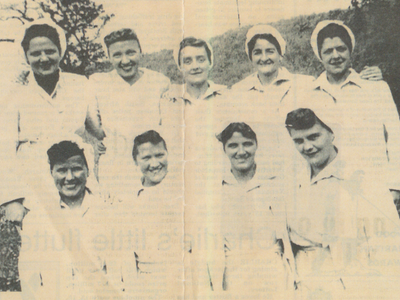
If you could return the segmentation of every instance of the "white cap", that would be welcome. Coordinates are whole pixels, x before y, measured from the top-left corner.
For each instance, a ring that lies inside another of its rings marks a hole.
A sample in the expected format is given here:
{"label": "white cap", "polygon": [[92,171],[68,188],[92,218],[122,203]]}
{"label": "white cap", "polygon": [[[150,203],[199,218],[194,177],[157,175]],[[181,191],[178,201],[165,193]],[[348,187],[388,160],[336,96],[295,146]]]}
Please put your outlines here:
{"label": "white cap", "polygon": [[249,53],[248,44],[253,37],[257,35],[266,34],[272,35],[277,41],[278,42],[281,49],[281,56],[284,56],[286,51],[286,43],[279,31],[273,27],[269,25],[264,24],[260,24],[254,26],[248,30],[246,37],[245,49],[246,53],[250,59]]}
{"label": "white cap", "polygon": [[[187,38],[193,38],[197,40],[201,40],[205,42],[211,53],[210,62],[212,68],[214,61],[214,57],[213,50],[209,42],[205,39],[204,38],[187,35],[186,37],[183,37],[182,41]],[[173,54],[175,62],[179,70],[180,69],[181,71],[181,67],[179,63],[179,59],[180,43],[178,43],[176,48],[173,50]]]}
{"label": "white cap", "polygon": [[344,28],[347,32],[348,33],[351,40],[353,50],[355,47],[355,38],[353,33],[350,28],[345,25],[342,21],[334,20],[325,20],[318,23],[311,36],[311,38],[310,42],[314,52],[317,57],[321,60],[318,49],[318,45],[317,41],[320,31],[326,27],[331,24],[336,24]]}
{"label": "white cap", "polygon": [[[24,27],[20,42],[21,43],[25,36],[27,30],[31,27],[35,25],[47,25],[55,29],[56,29],[59,38],[61,50],[60,56],[63,57],[66,51],[67,46],[67,42],[66,37],[64,30],[50,19],[46,18],[43,18],[27,24],[26,27]],[[26,60],[26,56],[23,49],[21,47],[23,58],[24,56],[24,60]]]}

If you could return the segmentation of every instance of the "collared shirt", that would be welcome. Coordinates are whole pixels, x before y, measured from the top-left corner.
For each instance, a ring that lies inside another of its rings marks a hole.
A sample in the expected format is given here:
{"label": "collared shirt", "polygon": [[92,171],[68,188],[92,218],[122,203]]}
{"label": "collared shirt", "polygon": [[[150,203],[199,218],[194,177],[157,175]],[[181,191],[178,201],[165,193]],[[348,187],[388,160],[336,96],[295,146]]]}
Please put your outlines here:
{"label": "collared shirt", "polygon": [[131,156],[132,149],[130,140],[147,130],[157,128],[160,123],[160,99],[162,95],[169,87],[169,79],[162,74],[148,69],[138,68],[141,75],[138,81],[131,85],[128,83],[114,70],[108,73],[98,73],[91,76],[90,81],[98,100],[102,123],[106,136],[104,142],[108,147],[106,155],[127,155]]}
{"label": "collared shirt", "polygon": [[69,73],[60,72],[60,77],[55,89],[51,95],[47,94],[44,89],[39,86],[32,73],[28,76],[29,84],[25,86],[19,85],[12,91],[8,97],[8,108],[3,112],[2,121],[8,129],[7,138],[14,148],[14,154],[17,149],[20,157],[36,144],[49,140],[55,137],[66,136],[73,134],[79,129],[84,127],[89,105],[95,107],[96,98],[88,92],[87,80],[85,77]]}
{"label": "collared shirt", "polygon": [[60,198],[59,204],[62,211],[69,214],[74,214],[82,218],[88,213],[91,208],[93,209],[93,206],[98,205],[100,205],[99,201],[100,200],[95,197],[94,196],[90,189],[86,187],[85,190],[85,194],[84,199],[79,207],[72,209]]}
{"label": "collared shirt", "polygon": [[203,100],[209,100],[217,96],[221,95],[226,86],[215,84],[213,81],[209,80],[207,89],[203,95],[197,99],[191,96],[187,91],[187,84],[181,85],[172,85],[170,91],[164,96],[173,102],[176,102],[182,99],[186,105],[195,105]]}
{"label": "collared shirt", "polygon": [[266,109],[273,109],[273,111],[278,112],[280,108],[289,102],[290,104],[295,100],[292,98],[303,90],[307,89],[314,78],[311,76],[290,73],[286,68],[282,67],[279,71],[277,76],[269,85],[262,85],[258,77],[257,73],[252,74],[241,81],[233,85],[231,89],[233,93],[237,93],[244,97],[239,100],[244,101],[251,101],[253,105],[257,105],[258,101],[262,101],[261,109],[263,105]]}
{"label": "collared shirt", "polygon": [[[312,179],[310,169],[305,170],[299,174],[295,182],[294,193],[287,197],[287,204],[289,235],[291,242],[296,245],[296,266],[301,281],[305,280],[310,286],[319,285],[326,287],[336,282],[341,282],[348,289],[352,280],[351,276],[356,274],[361,276],[373,271],[377,274],[385,274],[386,270],[379,268],[379,260],[389,254],[381,252],[381,257],[377,254],[382,246],[389,242],[395,244],[399,241],[389,241],[386,234],[398,231],[398,216],[389,191],[384,186],[369,176],[361,169],[354,169],[339,155],[316,176]],[[380,228],[375,227],[379,222]],[[345,280],[345,276],[350,276]]]}
{"label": "collared shirt", "polygon": [[[247,91],[254,90],[263,93],[268,92],[269,86],[263,86],[258,77],[258,73],[256,72],[239,82],[232,86],[232,89]],[[286,90],[290,86],[290,82],[293,81],[295,75],[289,72],[286,68],[282,67],[279,71],[277,77],[269,84],[272,86],[286,86]]]}
{"label": "collared shirt", "polygon": [[[288,220],[290,228],[290,238],[295,244],[307,247],[322,245],[326,246],[329,245],[329,229],[325,225],[334,218],[339,218],[343,215],[337,210],[341,208],[344,211],[354,212],[355,207],[350,205],[354,202],[350,197],[344,198],[345,193],[341,193],[341,186],[344,180],[344,174],[343,161],[337,156],[335,160],[322,170],[318,175],[311,179],[311,169],[309,167],[297,176],[296,185],[296,191],[287,207],[289,208],[288,216]],[[347,229],[345,233],[350,233],[354,234],[354,224],[341,224]],[[337,205],[344,201],[343,207]],[[333,232],[332,235],[338,234]]]}
{"label": "collared shirt", "polygon": [[[181,157],[188,163],[185,166],[188,174],[192,174],[192,176],[201,171],[197,171],[193,168],[204,167],[207,160],[207,166],[212,166],[215,153],[215,149],[212,145],[218,143],[213,133],[217,122],[216,116],[218,103],[223,97],[225,87],[220,85],[215,84],[211,81],[208,81],[209,87],[205,94],[199,99],[191,99],[185,91],[185,85],[176,85],[171,89],[171,93],[166,93],[161,106],[163,134],[169,138],[168,144],[172,144],[176,150],[175,153],[181,153]],[[200,176],[196,176],[195,180],[205,177]],[[200,182],[196,182],[195,185],[200,186]],[[191,177],[186,179],[191,182]]]}
{"label": "collared shirt", "polygon": [[336,121],[340,124],[342,128],[340,133],[335,133],[339,136],[341,144],[340,148],[343,156],[346,156],[346,161],[363,166],[369,166],[371,172],[381,172],[383,181],[387,182],[389,189],[400,190],[400,174],[398,171],[400,168],[400,123],[398,113],[389,88],[385,82],[381,81],[370,81],[361,79],[359,74],[350,68],[350,73],[346,80],[340,85],[333,85],[328,82],[326,72],[322,73],[313,84],[313,88],[317,91],[321,91],[331,96],[332,102],[327,104],[327,109],[336,114]]}
{"label": "collared shirt", "polygon": [[212,111],[212,107],[216,104],[211,100],[221,97],[226,89],[226,86],[216,84],[210,80],[208,82],[208,88],[204,94],[198,99],[196,99],[187,92],[186,84],[182,85],[172,85],[170,90],[164,94],[160,109],[162,116],[162,124],[167,126],[171,124],[181,124],[184,120],[188,121],[199,116],[203,118]]}
{"label": "collared shirt", "polygon": [[114,70],[108,73],[98,73],[91,76],[89,81],[98,101],[99,109],[101,117],[102,125],[106,135],[103,142],[107,149],[105,154],[101,156],[99,163],[99,182],[110,189],[130,174],[134,166],[132,155],[133,141],[136,136],[152,129],[153,130],[159,131],[160,119],[160,100],[161,96],[169,87],[170,80],[162,74],[145,68],[138,68],[142,76],[132,86],[128,83]]}
{"label": "collared shirt", "polygon": [[[276,178],[267,174],[261,174],[261,170],[257,170],[254,177],[244,185],[240,185],[231,172],[225,173],[221,182],[221,199],[215,201],[209,211],[209,225],[207,234],[213,237],[211,246],[208,250],[208,269],[214,291],[222,290],[232,294],[260,294],[264,295],[279,290],[278,294],[284,291],[287,275],[282,258],[284,245],[285,251],[290,252],[290,246],[287,235],[284,202],[281,196],[281,186]],[[249,290],[249,282],[256,282],[261,275],[270,278],[274,283],[274,288],[260,282],[256,289],[252,284]],[[216,240],[218,244],[214,246]]]}
{"label": "collared shirt", "polygon": [[24,220],[24,226],[21,234],[23,243],[20,258],[20,273],[22,292],[34,299],[64,299],[75,296],[92,295],[106,287],[107,279],[106,275],[102,270],[104,265],[106,249],[110,245],[104,244],[104,240],[109,241],[110,237],[107,231],[107,226],[104,221],[110,212],[101,200],[86,187],[85,195],[81,207],[75,210],[71,210],[61,200],[52,202],[41,201],[35,204]]}
{"label": "collared shirt", "polygon": [[263,86],[260,81],[257,73],[252,74],[240,82],[232,86],[231,90],[223,98],[218,104],[217,115],[218,120],[221,124],[215,133],[218,134],[230,123],[235,122],[243,122],[250,126],[257,135],[258,147],[258,163],[262,169],[261,164],[267,164],[268,168],[272,167],[277,171],[282,168],[283,163],[291,160],[290,155],[284,158],[283,156],[287,153],[286,149],[292,149],[285,125],[286,115],[297,102],[297,96],[305,90],[309,90],[309,83],[312,82],[313,77],[304,75],[292,74],[285,68],[282,67],[279,71],[277,77],[271,84]]}
{"label": "collared shirt", "polygon": [[[138,179],[130,198],[125,200],[119,204],[120,214],[119,222],[124,230],[123,239],[123,246],[127,251],[121,253],[122,274],[126,295],[144,295],[142,297],[157,296],[157,298],[178,299],[183,286],[183,257],[189,253],[184,253],[183,237],[184,233],[183,213],[184,207],[183,196],[182,173],[176,174],[170,172],[159,184],[149,187],[144,187]],[[159,289],[155,288],[155,284],[160,285]],[[133,233],[128,237],[129,233]]]}
{"label": "collared shirt", "polygon": [[[279,188],[279,182],[276,177],[270,174],[262,174],[260,169],[255,174],[253,178],[244,185],[239,184],[231,172],[224,175],[222,182],[222,199],[221,203],[223,212],[221,225],[223,237],[229,244],[230,235],[235,242],[230,242],[232,244],[237,244],[239,237],[244,234],[255,234],[258,229],[263,229],[268,228],[268,224],[278,224],[268,219],[282,217],[282,228],[269,228],[276,233],[270,235],[276,237],[272,239],[282,239],[285,226],[284,221],[285,210],[284,205]],[[232,227],[237,221],[242,220],[241,224],[237,224]],[[236,233],[231,232],[232,228],[236,228]],[[229,231],[228,235],[224,234],[224,231]],[[271,242],[270,246],[275,242]],[[245,244],[241,245],[245,248]],[[251,248],[253,246],[247,245]]]}

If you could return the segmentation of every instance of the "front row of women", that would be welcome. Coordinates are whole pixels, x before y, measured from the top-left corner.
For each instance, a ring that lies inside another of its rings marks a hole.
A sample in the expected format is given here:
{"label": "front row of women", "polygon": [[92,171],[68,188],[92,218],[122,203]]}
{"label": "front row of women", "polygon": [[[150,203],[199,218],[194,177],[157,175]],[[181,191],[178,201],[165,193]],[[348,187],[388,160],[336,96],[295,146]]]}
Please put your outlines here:
{"label": "front row of women", "polygon": [[59,201],[40,201],[29,203],[29,211],[24,220],[20,266],[22,294],[31,299],[68,299],[83,297],[114,299],[141,297],[146,299],[292,299],[392,299],[397,290],[396,277],[399,273],[398,254],[399,219],[389,191],[362,168],[346,163],[335,140],[335,132],[328,118],[308,108],[300,108],[288,113],[285,123],[288,134],[307,164],[291,179],[271,176],[255,162],[258,145],[257,135],[247,123],[232,122],[217,136],[230,163],[230,167],[215,184],[214,193],[207,200],[207,211],[203,216],[200,212],[187,216],[191,211],[182,198],[186,191],[176,174],[168,169],[168,146],[162,136],[154,130],[146,131],[135,138],[132,152],[133,160],[141,172],[141,177],[136,179],[129,201],[118,199],[102,201],[88,180],[89,168],[85,152],[73,141],[62,141],[55,144],[47,151],[51,175],[58,192]]}

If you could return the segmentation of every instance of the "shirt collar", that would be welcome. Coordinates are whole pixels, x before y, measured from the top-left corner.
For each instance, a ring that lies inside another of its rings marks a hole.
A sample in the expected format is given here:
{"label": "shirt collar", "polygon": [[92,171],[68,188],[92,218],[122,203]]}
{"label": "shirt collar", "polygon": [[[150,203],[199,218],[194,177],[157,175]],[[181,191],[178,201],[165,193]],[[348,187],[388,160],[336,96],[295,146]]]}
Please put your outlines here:
{"label": "shirt collar", "polygon": [[136,193],[136,196],[139,197],[150,191],[155,191],[155,190],[160,188],[163,189],[163,186],[171,186],[169,185],[174,183],[171,183],[165,184],[166,180],[167,182],[171,181],[169,180],[170,176],[169,177],[167,172],[167,174],[163,180],[158,184],[154,186],[147,187],[143,186],[144,179],[143,176],[140,180],[140,185],[135,189]]}
{"label": "shirt collar", "polygon": [[63,73],[60,69],[59,74],[59,79],[55,87],[53,92],[50,95],[40,86],[38,84],[33,73],[33,71],[30,72],[27,78],[28,84],[29,85],[33,87],[44,99],[49,99],[49,96],[52,100],[53,99],[57,96],[57,91],[59,90],[60,86],[63,87],[64,77]]}
{"label": "shirt collar", "polygon": [[323,169],[318,175],[311,179],[311,168],[309,164],[307,164],[307,168],[301,173],[301,180],[300,180],[302,184],[312,185],[316,184],[320,181],[331,178],[335,178],[340,180],[344,180],[347,176],[347,171],[346,164],[339,153],[338,153],[334,160]]}
{"label": "shirt collar", "polygon": [[[283,67],[279,69],[279,71],[277,77],[272,81],[270,85],[279,86],[283,83],[285,82],[292,81],[293,79],[293,74],[292,74],[284,67]],[[267,86],[263,86],[260,81],[258,77],[258,73],[257,72],[251,75],[250,76],[248,80],[249,80],[248,90],[256,90],[262,92],[267,91],[265,90],[269,87]]]}
{"label": "shirt collar", "polygon": [[[350,68],[350,73],[346,79],[339,87],[341,89],[346,86],[349,85],[353,85],[357,86],[361,88],[363,83],[363,79],[361,79],[360,75],[353,69]],[[325,70],[314,82],[314,89],[320,89],[324,90],[328,92],[331,90],[333,85],[328,81],[327,77],[327,73]]]}
{"label": "shirt collar", "polygon": [[187,93],[186,84],[184,86],[184,91],[183,99],[185,102],[185,104],[194,104],[196,101],[201,100],[209,100],[209,99],[221,94],[220,91],[225,87],[222,85],[218,85],[213,82],[210,79],[208,82],[208,88],[202,97],[198,99],[195,99],[192,97]]}
{"label": "shirt collar", "polygon": [[[80,214],[83,218],[85,215],[92,206],[93,206],[94,202],[93,198],[94,198],[93,194],[89,188],[87,187],[85,187],[85,194],[84,198],[80,207],[76,209],[76,212]],[[60,203],[59,201],[60,207],[63,211],[64,210],[72,211],[68,205],[60,199]]]}
{"label": "shirt collar", "polygon": [[[262,184],[262,179],[259,173],[259,172],[256,171],[254,177],[250,180],[244,185],[244,191],[249,192],[256,189],[261,188]],[[225,172],[223,176],[222,185],[223,186],[233,186],[238,187],[240,186],[233,174],[231,170],[229,172]],[[275,178],[275,176],[271,176],[271,177],[266,178],[270,180]]]}
{"label": "shirt collar", "polygon": [[136,85],[143,77],[146,73],[142,68],[138,68],[138,72],[141,73],[141,77],[132,85],[131,85],[122,78],[115,69],[113,70],[109,73],[112,78],[113,78],[113,83],[118,82],[118,84],[123,86],[124,87],[128,87],[136,86]]}

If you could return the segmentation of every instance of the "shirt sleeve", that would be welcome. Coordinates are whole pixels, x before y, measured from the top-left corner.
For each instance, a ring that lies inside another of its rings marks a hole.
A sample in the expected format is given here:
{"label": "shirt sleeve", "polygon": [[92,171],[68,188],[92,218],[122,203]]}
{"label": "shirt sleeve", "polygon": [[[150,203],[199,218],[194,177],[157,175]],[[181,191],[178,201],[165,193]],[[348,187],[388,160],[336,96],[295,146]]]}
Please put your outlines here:
{"label": "shirt sleeve", "polygon": [[381,106],[381,114],[386,145],[389,167],[388,179],[389,189],[400,190],[400,122],[398,112],[388,85],[381,81],[382,87],[379,91],[379,95],[377,95]]}
{"label": "shirt sleeve", "polygon": [[5,161],[11,157],[15,157],[17,149],[19,142],[19,123],[20,115],[17,106],[14,101],[10,101],[7,106],[6,104],[2,105],[0,117],[0,126],[2,133],[0,136],[0,154],[3,159],[1,161]]}
{"label": "shirt sleeve", "polygon": [[92,82],[89,81],[86,85],[85,91],[85,96],[88,107],[86,116],[85,125],[87,131],[99,140],[101,140],[106,136],[102,128],[101,115],[98,100],[96,96],[96,85]]}

